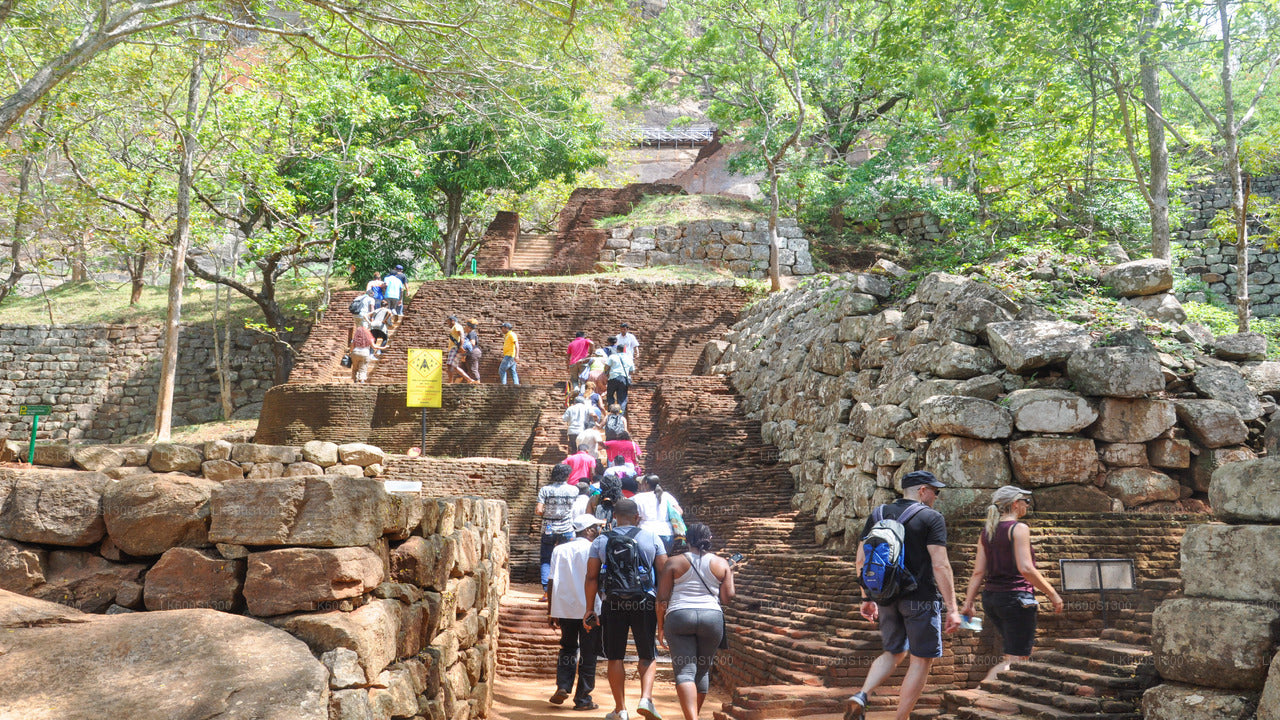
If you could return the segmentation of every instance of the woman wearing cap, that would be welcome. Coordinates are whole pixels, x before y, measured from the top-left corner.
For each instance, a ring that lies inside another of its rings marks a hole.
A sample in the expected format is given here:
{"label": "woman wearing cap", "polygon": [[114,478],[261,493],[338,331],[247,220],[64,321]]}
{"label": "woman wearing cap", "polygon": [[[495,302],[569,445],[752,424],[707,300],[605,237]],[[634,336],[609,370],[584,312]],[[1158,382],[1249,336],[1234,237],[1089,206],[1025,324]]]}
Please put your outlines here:
{"label": "woman wearing cap", "polygon": [[1004,661],[991,669],[986,678],[990,680],[1008,668],[1013,661],[1029,659],[1035,638],[1038,606],[1034,593],[1037,588],[1047,596],[1055,612],[1062,612],[1064,606],[1061,597],[1037,569],[1028,526],[1019,520],[1029,511],[1031,492],[1009,485],[996,490],[988,507],[986,521],[976,548],[976,560],[961,612],[965,617],[973,614],[976,592],[985,583],[982,598],[985,615],[998,629],[1003,639]]}
{"label": "woman wearing cap", "polygon": [[658,577],[657,600],[657,636],[660,642],[669,643],[677,694],[685,720],[696,720],[709,688],[709,673],[724,632],[723,607],[732,601],[735,595],[732,566],[727,560],[712,553],[712,534],[706,524],[694,523],[688,527],[688,551],[670,558]]}

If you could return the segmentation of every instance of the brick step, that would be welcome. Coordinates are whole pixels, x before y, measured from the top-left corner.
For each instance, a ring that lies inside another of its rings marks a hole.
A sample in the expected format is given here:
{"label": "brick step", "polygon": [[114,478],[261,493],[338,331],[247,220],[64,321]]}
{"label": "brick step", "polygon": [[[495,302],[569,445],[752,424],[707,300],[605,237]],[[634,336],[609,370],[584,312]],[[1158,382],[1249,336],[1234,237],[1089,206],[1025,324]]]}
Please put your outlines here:
{"label": "brick step", "polygon": [[1129,666],[1150,662],[1151,654],[1150,648],[1107,640],[1089,639],[1064,639],[1055,642],[1055,650],[1077,657],[1084,657],[1112,665]]}
{"label": "brick step", "polygon": [[1114,720],[1140,720],[1141,714],[1130,711],[1113,713],[1082,712],[1028,700],[993,694],[981,689],[969,690],[953,690],[944,692],[943,707],[948,710],[939,718],[961,720],[993,720],[997,718],[1024,718],[1038,720],[1098,720],[1105,717]]}
{"label": "brick step", "polygon": [[999,679],[982,682],[980,689],[1013,702],[1025,701],[1035,704],[1053,707],[1072,713],[1087,715],[1130,713],[1135,710],[1134,701],[1105,697],[1082,697],[1006,680],[1003,675]]}
{"label": "brick step", "polygon": [[1009,670],[1001,674],[1001,678],[1014,682],[1041,687],[1069,694],[1089,694],[1096,697],[1121,697],[1129,695],[1135,690],[1139,692],[1145,689],[1143,679],[1136,674],[1116,675],[1096,673],[1036,660],[1016,662]]}
{"label": "brick step", "polygon": [[[735,691],[730,702],[725,703],[712,716],[718,720],[779,720],[804,717],[814,720],[838,720],[842,718],[851,692],[850,688],[800,687],[785,685],[746,686]],[[870,700],[869,706],[872,711],[890,709],[896,705],[896,685],[880,688]],[[940,699],[937,695],[921,696],[918,706],[920,713],[937,712]]]}

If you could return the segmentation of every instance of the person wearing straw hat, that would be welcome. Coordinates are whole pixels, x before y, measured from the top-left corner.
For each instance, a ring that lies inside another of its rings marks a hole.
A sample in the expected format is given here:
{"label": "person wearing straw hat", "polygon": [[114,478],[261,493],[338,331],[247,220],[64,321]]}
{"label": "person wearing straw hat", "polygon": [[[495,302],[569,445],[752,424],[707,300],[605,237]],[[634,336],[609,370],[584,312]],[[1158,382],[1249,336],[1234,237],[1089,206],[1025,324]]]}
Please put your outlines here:
{"label": "person wearing straw hat", "polygon": [[993,623],[1003,638],[1004,661],[991,668],[985,679],[990,680],[1009,668],[1012,662],[1030,658],[1036,632],[1038,605],[1034,595],[1037,588],[1046,595],[1056,614],[1063,611],[1063,599],[1037,569],[1028,526],[1020,521],[1031,507],[1031,492],[1012,485],[1006,485],[996,490],[987,509],[986,521],[976,548],[976,559],[961,611],[963,616],[973,616],[975,595],[983,586],[982,599],[985,617]]}

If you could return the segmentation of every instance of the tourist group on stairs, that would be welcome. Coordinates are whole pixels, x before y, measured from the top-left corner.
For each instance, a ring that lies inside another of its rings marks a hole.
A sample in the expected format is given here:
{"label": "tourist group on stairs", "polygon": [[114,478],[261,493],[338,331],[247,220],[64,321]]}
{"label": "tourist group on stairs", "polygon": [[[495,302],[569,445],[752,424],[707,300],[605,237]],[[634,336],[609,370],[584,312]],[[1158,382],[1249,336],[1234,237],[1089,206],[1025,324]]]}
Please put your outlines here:
{"label": "tourist group on stairs", "polygon": [[861,689],[849,699],[844,720],[864,718],[870,695],[906,657],[911,659],[899,690],[895,720],[908,720],[924,689],[934,660],[943,656],[943,636],[961,627],[963,617],[973,614],[975,595],[985,582],[983,609],[1004,640],[1004,661],[991,669],[988,680],[1007,669],[1012,661],[1029,658],[1035,636],[1037,605],[1034,589],[1043,591],[1057,613],[1063,611],[1062,599],[1036,568],[1028,527],[1019,521],[1030,507],[1030,492],[1014,486],[1003,486],[994,492],[976,551],[976,559],[962,608],[958,608],[953,574],[949,558],[945,518],[932,507],[946,486],[928,471],[913,471],[902,477],[902,499],[876,508],[864,525],[862,539],[857,548],[856,571],[865,596],[859,612],[867,620],[879,623],[883,652],[870,667]]}
{"label": "tourist group on stairs", "polygon": [[367,382],[369,370],[388,346],[391,336],[403,319],[403,306],[402,299],[407,279],[402,265],[397,265],[383,277],[375,277],[367,283],[365,293],[358,296],[348,305],[354,322],[348,334],[348,345],[342,364],[350,368],[352,381],[356,383]]}

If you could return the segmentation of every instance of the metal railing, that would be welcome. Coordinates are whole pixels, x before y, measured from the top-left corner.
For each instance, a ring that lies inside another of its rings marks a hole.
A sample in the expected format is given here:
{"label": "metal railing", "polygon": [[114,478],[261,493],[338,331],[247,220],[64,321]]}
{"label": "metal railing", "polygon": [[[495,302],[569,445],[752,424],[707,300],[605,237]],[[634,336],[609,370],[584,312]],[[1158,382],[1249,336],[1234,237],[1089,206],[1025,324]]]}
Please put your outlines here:
{"label": "metal railing", "polygon": [[708,144],[713,140],[716,129],[712,126],[693,126],[673,129],[659,126],[612,127],[604,132],[605,138],[610,141],[631,144],[637,146],[676,147],[685,146],[694,147]]}

